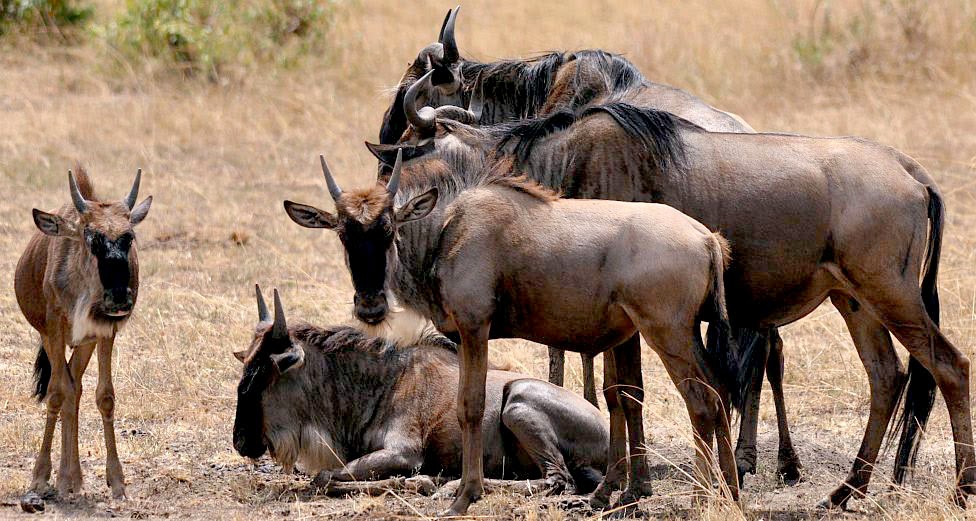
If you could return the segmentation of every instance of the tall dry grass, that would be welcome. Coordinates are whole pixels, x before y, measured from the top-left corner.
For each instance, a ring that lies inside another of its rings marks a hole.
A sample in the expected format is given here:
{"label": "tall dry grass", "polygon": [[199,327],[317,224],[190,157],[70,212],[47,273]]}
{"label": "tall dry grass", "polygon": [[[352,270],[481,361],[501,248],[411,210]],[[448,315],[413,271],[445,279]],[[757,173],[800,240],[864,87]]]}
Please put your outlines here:
{"label": "tall dry grass", "polygon": [[[138,166],[145,170],[143,193],[156,196],[149,218],[138,230],[144,284],[136,316],[118,340],[115,365],[121,452],[131,499],[123,504],[111,502],[102,483],[104,455],[97,412],[93,407],[94,369],[86,376],[82,412],[82,453],[87,495],[59,507],[61,514],[206,517],[394,515],[430,514],[444,506],[416,497],[340,501],[297,498],[300,480],[247,469],[229,444],[239,366],[229,353],[248,342],[255,319],[252,283],[280,287],[289,315],[327,324],[346,320],[352,293],[337,240],[330,234],[300,229],[286,219],[279,204],[284,197],[329,204],[314,157],[324,151],[343,186],[371,184],[376,164],[360,143],[374,139],[392,87],[417,51],[435,37],[443,13],[454,4],[426,1],[403,4],[337,2],[326,51],[291,69],[253,63],[218,85],[126,60],[95,35],[75,46],[36,45],[28,39],[0,40],[0,174],[6,188],[0,214],[0,272],[10,274],[33,228],[29,208],[53,208],[67,201],[64,171],[78,160],[88,166],[100,193],[121,197]],[[465,2],[457,28],[463,54],[484,60],[556,49],[603,48],[627,54],[651,79],[685,88],[720,107],[740,114],[756,128],[816,134],[857,134],[892,145],[919,159],[943,187],[949,203],[941,282],[944,330],[966,354],[976,353],[976,136],[976,2],[968,0],[927,2],[866,0],[855,2],[756,0],[720,4],[701,0],[637,3],[571,0],[533,3]],[[785,329],[787,401],[807,481],[798,488],[781,488],[774,475],[775,425],[768,399],[762,409],[760,472],[744,489],[748,516],[799,518],[808,515],[817,499],[844,478],[863,431],[868,404],[866,378],[843,325],[833,308],[824,307]],[[37,342],[8,291],[0,296],[0,371],[7,385],[0,395],[0,499],[16,498],[27,486],[43,420],[42,408],[30,402],[30,370]],[[731,513],[720,501],[693,507],[678,469],[691,458],[685,410],[656,359],[645,355],[646,415],[650,446],[664,478],[646,507],[653,516],[724,518]],[[960,518],[965,514],[944,504],[952,472],[952,450],[944,406],[938,404],[912,490],[885,491],[891,455],[882,462],[872,497],[856,504],[865,516],[898,519]],[[552,501],[491,495],[471,511],[476,514],[543,519],[573,518]],[[546,375],[544,348],[517,341],[493,343],[491,356],[535,377]],[[98,0],[95,23],[107,23],[120,11],[122,1]],[[580,389],[579,363],[571,356],[569,385]]]}

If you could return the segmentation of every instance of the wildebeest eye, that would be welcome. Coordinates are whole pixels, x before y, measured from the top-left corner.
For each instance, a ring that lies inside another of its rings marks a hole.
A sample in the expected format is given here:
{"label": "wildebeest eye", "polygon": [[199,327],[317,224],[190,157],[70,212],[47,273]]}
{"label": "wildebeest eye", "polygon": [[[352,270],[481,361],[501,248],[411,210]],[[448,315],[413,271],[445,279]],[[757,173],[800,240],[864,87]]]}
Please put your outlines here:
{"label": "wildebeest eye", "polygon": [[132,242],[134,238],[132,233],[125,233],[116,240],[116,244],[119,249],[123,251],[127,251],[130,249]]}

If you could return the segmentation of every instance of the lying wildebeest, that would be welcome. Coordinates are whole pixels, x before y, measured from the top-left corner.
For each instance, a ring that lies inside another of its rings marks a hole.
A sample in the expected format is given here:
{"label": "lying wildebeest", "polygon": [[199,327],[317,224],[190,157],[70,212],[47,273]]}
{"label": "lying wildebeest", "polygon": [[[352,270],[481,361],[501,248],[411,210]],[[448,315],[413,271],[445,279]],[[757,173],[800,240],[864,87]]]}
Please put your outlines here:
{"label": "lying wildebeest", "polygon": [[[437,476],[460,476],[462,435],[457,419],[457,388],[459,361],[453,343],[438,334],[429,336],[412,345],[399,345],[349,327],[320,328],[306,323],[287,325],[279,295],[275,289],[273,319],[257,287],[258,324],[249,349],[234,354],[244,364],[233,434],[234,447],[241,455],[255,459],[268,451],[288,472],[298,462],[306,472],[317,473],[315,484],[382,479],[419,473]],[[538,479],[535,490],[589,492],[599,484],[606,461],[609,433],[600,412],[575,394],[551,384],[506,371],[489,370],[483,425],[486,475],[497,478]],[[379,490],[374,486],[362,489],[342,482],[338,490]]]}
{"label": "lying wildebeest", "polygon": [[[371,145],[372,152],[391,165],[400,146],[406,158],[404,179],[448,172],[462,176],[495,162],[515,161],[515,175],[523,175],[568,194],[665,203],[691,216],[730,240],[733,259],[726,280],[731,323],[757,329],[782,326],[803,317],[829,297],[846,321],[870,381],[871,409],[862,443],[847,480],[829,495],[827,504],[842,507],[853,495],[863,495],[905,379],[888,331],[899,339],[913,357],[908,367],[907,414],[903,422],[897,474],[912,466],[919,433],[932,407],[932,392],[925,382],[936,382],[946,399],[955,440],[958,502],[974,490],[975,474],[969,391],[969,360],[939,331],[937,280],[944,216],[943,197],[933,180],[915,160],[893,149],[859,138],[818,138],[781,134],[711,133],[665,112],[614,102],[575,114],[563,113],[521,123],[480,128],[471,125],[478,116],[453,106],[411,112],[418,128],[434,128],[433,135],[410,130],[398,146]],[[747,371],[761,369],[763,361],[744,356]]]}
{"label": "lying wildebeest", "polygon": [[[561,110],[576,111],[587,105],[613,100],[669,112],[711,131],[754,132],[739,116],[714,108],[686,91],[647,80],[634,65],[620,55],[598,50],[551,53],[527,60],[517,59],[483,63],[461,57],[454,37],[458,8],[447,12],[438,41],[423,48],[401,78],[390,106],[385,113],[380,132],[380,144],[395,144],[409,125],[407,114],[413,103],[406,102],[409,90],[422,105],[467,107],[478,83],[482,107],[478,123],[488,125],[547,115]],[[756,352],[756,359],[768,358],[767,370],[776,408],[779,436],[778,469],[786,483],[792,484],[799,480],[800,462],[791,442],[782,387],[783,358],[781,341],[776,328],[751,329],[732,325],[740,346]],[[742,412],[742,424],[736,451],[740,477],[756,471],[756,436],[763,371],[756,370]],[[564,353],[550,346],[550,381],[562,386],[564,373]],[[592,358],[583,354],[584,397],[596,404]],[[571,198],[593,198],[584,190],[579,190]],[[630,200],[607,192],[602,198]],[[431,82],[420,81],[429,72]]]}
{"label": "lying wildebeest", "polygon": [[344,193],[335,182],[323,157],[320,161],[338,214],[285,200],[285,210],[302,227],[335,229],[344,245],[355,290],[355,315],[368,325],[388,320],[388,291],[398,304],[422,315],[441,331],[457,333],[462,340],[458,415],[463,435],[462,488],[447,512],[460,515],[482,494],[482,416],[484,412],[488,338],[516,337],[572,350],[590,349],[593,354],[605,351],[606,383],[622,386],[605,394],[611,415],[610,465],[603,483],[593,494],[593,504],[603,507],[622,476],[624,420],[629,438],[631,482],[617,503],[628,506],[651,491],[643,435],[640,344],[629,341],[639,332],[655,350],[684,399],[696,436],[698,470],[706,486],[711,485],[709,456],[714,434],[718,438],[720,467],[734,497],[738,492],[728,423],[723,400],[738,364],[728,337],[707,352],[700,337],[700,320],[709,320],[728,333],[723,278],[727,257],[725,240],[689,217],[666,205],[602,201],[558,200],[556,195],[533,182],[498,171],[484,171],[473,178],[449,171],[400,179],[402,158],[398,155],[388,184]]}
{"label": "lying wildebeest", "polygon": [[[35,364],[36,398],[48,400],[46,424],[30,487],[31,492],[41,495],[49,493],[52,440],[59,413],[62,419],[62,444],[57,490],[61,495],[81,491],[82,479],[78,450],[78,411],[82,389],[82,377],[97,345],[98,351],[98,378],[96,402],[102,417],[107,455],[106,480],[116,498],[125,497],[124,479],[116,448],[114,429],[115,395],[111,375],[111,357],[116,333],[127,323],[136,302],[139,284],[139,267],[136,252],[134,227],[147,216],[152,200],[151,196],[136,206],[141,174],[139,170],[127,196],[119,201],[103,201],[96,197],[89,176],[79,168],[77,179],[69,170],[68,177],[72,202],[53,214],[33,209],[33,220],[39,231],[32,237],[18,263],[15,275],[15,291],[19,306],[30,325],[39,332],[42,342]],[[74,349],[69,362],[65,358],[65,344]]]}

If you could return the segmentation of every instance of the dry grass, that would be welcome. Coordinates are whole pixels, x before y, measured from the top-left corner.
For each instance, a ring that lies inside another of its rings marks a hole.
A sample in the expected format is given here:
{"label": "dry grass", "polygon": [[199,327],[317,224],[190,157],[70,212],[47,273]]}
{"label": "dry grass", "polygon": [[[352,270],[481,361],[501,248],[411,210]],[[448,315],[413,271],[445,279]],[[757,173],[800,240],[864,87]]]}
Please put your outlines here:
{"label": "dry grass", "polygon": [[[361,141],[375,138],[387,93],[416,51],[433,39],[448,3],[425,1],[398,7],[369,2],[339,3],[329,52],[297,70],[251,70],[223,86],[187,82],[112,63],[112,52],[96,43],[64,49],[8,42],[0,54],[0,175],[6,188],[0,211],[0,273],[10,273],[33,228],[29,209],[56,207],[67,200],[64,171],[77,160],[87,165],[101,193],[123,195],[137,166],[145,170],[142,192],[157,199],[139,233],[144,285],[136,316],[117,342],[118,430],[130,501],[113,503],[103,484],[104,454],[97,412],[93,406],[94,369],[86,376],[81,418],[81,452],[87,492],[70,503],[50,507],[59,515],[158,517],[368,517],[429,515],[446,506],[413,496],[327,500],[302,496],[304,478],[282,476],[269,466],[250,470],[229,444],[239,366],[229,353],[247,343],[255,316],[251,287],[254,282],[281,288],[289,314],[325,324],[346,320],[352,294],[337,242],[333,235],[299,228],[286,219],[279,202],[287,197],[322,203],[328,199],[314,157],[325,151],[341,184],[369,184],[376,166]],[[570,0],[532,3],[471,2],[464,5],[457,34],[463,51],[481,59],[549,50],[600,47],[627,53],[651,78],[690,89],[714,104],[740,114],[757,128],[817,134],[857,134],[890,144],[918,158],[941,184],[949,203],[941,282],[944,331],[970,357],[976,350],[976,68],[976,6],[972,1],[839,3],[773,0],[749,0],[735,3],[661,1],[648,5]],[[868,403],[866,379],[839,316],[824,306],[785,331],[787,399],[806,481],[796,488],[783,488],[775,482],[775,424],[768,398],[763,404],[759,474],[744,487],[748,518],[808,518],[817,499],[844,478],[863,431]],[[0,371],[7,387],[0,397],[0,501],[15,501],[27,485],[43,422],[43,410],[28,398],[37,337],[22,318],[10,291],[0,296]],[[645,508],[652,516],[724,519],[733,514],[719,501],[693,507],[687,496],[690,488],[674,468],[691,460],[685,411],[656,358],[645,356],[646,412],[650,445],[663,478]],[[891,456],[884,457],[871,497],[854,505],[863,516],[896,519],[955,519],[966,515],[944,504],[953,468],[947,416],[939,402],[911,490],[885,491]],[[572,519],[552,501],[495,494],[473,507],[473,515],[538,519]],[[513,341],[493,343],[492,357],[533,376],[546,375],[544,347]],[[581,387],[577,358],[571,357],[570,385]],[[101,1],[99,19],[119,2]],[[0,516],[15,516],[16,507],[0,507]]]}

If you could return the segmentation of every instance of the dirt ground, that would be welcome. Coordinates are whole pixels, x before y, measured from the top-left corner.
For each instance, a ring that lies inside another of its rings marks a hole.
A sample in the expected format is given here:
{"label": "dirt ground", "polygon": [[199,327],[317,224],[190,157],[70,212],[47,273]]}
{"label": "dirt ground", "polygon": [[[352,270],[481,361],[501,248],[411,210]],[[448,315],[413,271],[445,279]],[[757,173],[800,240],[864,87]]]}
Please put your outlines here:
{"label": "dirt ground", "polygon": [[[104,484],[104,452],[99,414],[94,406],[95,366],[85,375],[81,411],[81,458],[86,487],[81,495],[48,503],[44,518],[396,519],[432,516],[448,503],[406,493],[343,499],[320,498],[309,491],[309,476],[286,476],[266,458],[252,466],[232,450],[231,431],[240,366],[230,352],[247,346],[255,320],[253,283],[279,287],[290,315],[325,325],[348,321],[352,288],[334,235],[296,227],[280,208],[285,197],[329,206],[315,155],[325,153],[344,187],[370,184],[377,166],[361,141],[374,140],[392,87],[419,49],[434,39],[447,3],[427,0],[398,6],[363,1],[337,3],[331,50],[292,70],[254,70],[221,85],[175,79],[152,69],[106,67],[107,51],[94,44],[59,47],[21,42],[0,44],[0,270],[9,289],[18,257],[33,230],[30,208],[51,209],[69,201],[64,172],[78,161],[87,166],[100,193],[122,197],[138,166],[144,169],[142,194],[156,197],[148,218],[137,230],[143,282],[135,317],[117,339],[114,363],[119,445],[129,499],[115,502]],[[809,58],[808,38],[824,38],[819,2],[746,1],[735,4],[663,1],[650,5],[574,0],[538,3],[466,2],[457,28],[462,53],[481,59],[525,55],[538,50],[598,47],[624,52],[652,79],[686,88],[719,107],[738,113],[758,129],[825,135],[859,135],[892,145],[920,160],[946,193],[948,213],[940,281],[943,331],[970,357],[976,352],[976,145],[976,8],[970,1],[842,3],[831,12],[837,32]],[[869,405],[865,374],[838,313],[827,304],[785,329],[786,393],[795,444],[804,465],[802,483],[788,488],[775,474],[776,431],[770,396],[765,394],[761,413],[759,475],[746,478],[741,512],[718,500],[693,503],[683,469],[692,459],[686,411],[655,356],[644,350],[645,416],[655,475],[655,495],[639,505],[646,517],[673,519],[958,519],[976,516],[946,504],[953,478],[953,452],[944,402],[939,397],[909,489],[890,487],[892,449],[883,454],[868,498],[852,503],[852,513],[823,513],[813,507],[846,476],[863,434]],[[39,340],[19,312],[11,290],[0,296],[0,518],[25,518],[16,503],[28,484],[43,425],[44,409],[30,398],[32,365]],[[537,520],[596,517],[597,513],[564,508],[564,498],[524,497],[495,492],[470,509],[474,518]],[[545,347],[519,341],[494,341],[490,357],[536,378],[547,375]],[[578,357],[569,356],[568,387],[581,390]],[[119,1],[100,1],[99,13],[119,8]],[[922,36],[905,37],[909,22]],[[857,19],[872,30],[852,30]]]}

